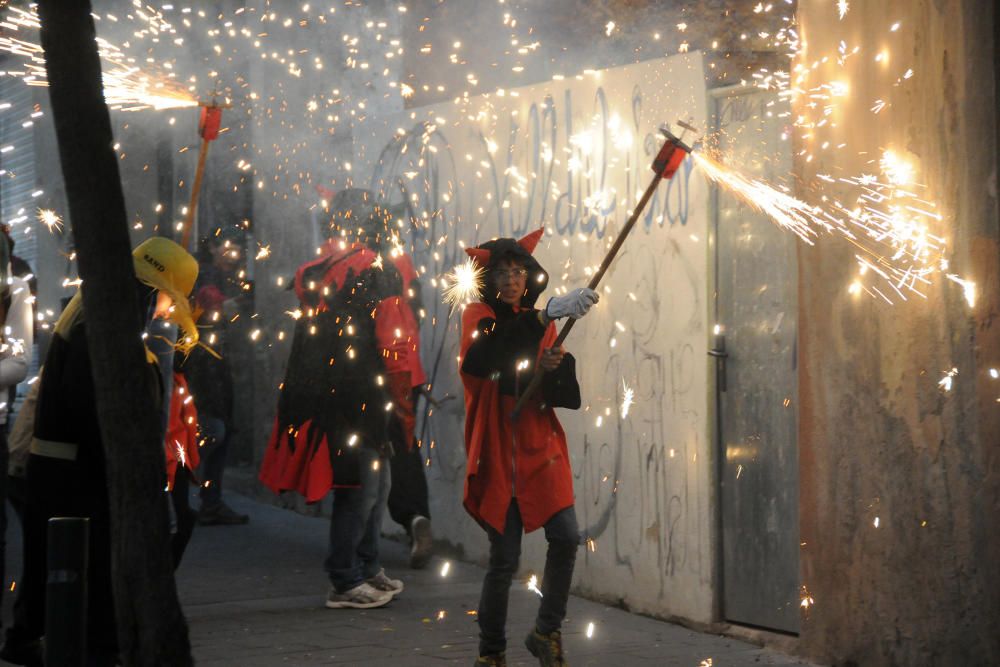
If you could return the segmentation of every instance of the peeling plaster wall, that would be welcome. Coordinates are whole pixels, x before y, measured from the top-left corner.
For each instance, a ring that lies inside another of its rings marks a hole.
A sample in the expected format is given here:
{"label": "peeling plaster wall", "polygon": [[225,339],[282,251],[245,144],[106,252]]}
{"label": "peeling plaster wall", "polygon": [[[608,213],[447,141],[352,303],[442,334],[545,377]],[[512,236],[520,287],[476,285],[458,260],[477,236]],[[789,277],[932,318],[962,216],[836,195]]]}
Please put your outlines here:
{"label": "peeling plaster wall", "polygon": [[[815,602],[804,617],[800,649],[809,656],[839,664],[997,664],[1000,660],[1000,530],[1000,464],[997,439],[1000,434],[1000,384],[987,371],[1000,364],[998,248],[994,3],[985,0],[854,2],[842,23],[837,21],[835,2],[808,0],[799,3],[805,63],[833,54],[811,74],[810,81],[848,80],[851,90],[825,127],[798,147],[815,153],[812,163],[800,158],[795,170],[802,183],[811,183],[817,174],[877,173],[877,158],[886,147],[906,155],[917,168],[916,180],[928,187],[923,196],[938,203],[952,271],[977,282],[978,298],[970,309],[959,287],[942,279],[926,290],[927,296],[890,306],[846,291],[856,271],[851,247],[825,241],[813,247],[800,246],[800,447],[802,580]],[[840,40],[863,49],[840,69],[835,62]],[[938,381],[951,368],[959,369],[951,392],[941,391]],[[848,146],[835,152],[814,150],[824,140]],[[879,115],[869,110],[877,98],[890,104]],[[874,53],[888,48],[888,63],[874,63]],[[825,193],[846,198],[850,193],[833,187]],[[915,75],[893,85],[911,67]]]}

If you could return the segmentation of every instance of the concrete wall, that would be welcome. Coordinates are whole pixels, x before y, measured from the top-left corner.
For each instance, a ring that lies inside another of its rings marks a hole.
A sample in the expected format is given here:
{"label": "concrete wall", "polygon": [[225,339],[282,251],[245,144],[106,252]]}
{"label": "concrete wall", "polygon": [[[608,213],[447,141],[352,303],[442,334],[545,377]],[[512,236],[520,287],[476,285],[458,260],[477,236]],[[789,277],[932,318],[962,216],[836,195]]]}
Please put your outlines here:
{"label": "concrete wall", "polygon": [[[409,238],[425,284],[429,314],[423,330],[423,355],[436,397],[455,396],[423,420],[418,430],[431,463],[428,469],[436,534],[461,547],[473,559],[485,558],[487,538],[461,507],[465,467],[462,393],[456,361],[459,317],[441,302],[440,278],[466,257],[462,249],[497,236],[519,236],[544,224],[547,233],[535,254],[551,274],[549,295],[585,284],[653,174],[648,167],[661,142],[655,130],[662,122],[684,118],[703,128],[707,118],[704,70],[701,54],[688,54],[585,74],[372,119],[355,136],[356,164],[370,170],[374,189],[385,189],[392,201],[400,200],[402,182],[420,221]],[[603,285],[601,306],[575,328],[566,345],[576,355],[584,405],[579,412],[559,411],[568,436],[580,525],[591,544],[579,554],[576,590],[641,611],[711,621],[713,552],[710,506],[713,486],[707,407],[708,187],[688,163],[671,182],[662,184]],[[544,559],[544,539],[540,532],[527,537],[523,570],[540,573]],[[626,418],[621,415],[623,382],[635,390],[635,402]]]}
{"label": "concrete wall", "polygon": [[[892,148],[915,164],[917,181],[927,186],[921,196],[938,204],[952,272],[976,281],[979,295],[971,309],[958,286],[938,277],[925,295],[892,305],[847,292],[856,269],[851,247],[827,242],[800,248],[800,392],[802,581],[815,603],[805,613],[800,649],[809,656],[839,664],[997,664],[1000,660],[1000,534],[997,517],[1000,506],[1000,405],[1000,383],[988,371],[1000,365],[998,246],[994,2],[976,0],[852,2],[843,23],[837,20],[835,2],[808,0],[798,3],[806,65],[831,55],[810,74],[812,84],[833,80],[849,81],[849,95],[838,102],[828,124],[799,146],[815,156],[809,163],[803,153],[796,168],[805,198],[822,203],[809,186],[818,174],[878,173],[877,158],[883,149]],[[836,61],[840,40],[863,49],[840,66]],[[827,185],[821,192],[842,199],[856,195],[856,189]],[[949,392],[938,383],[949,369],[958,369]],[[822,141],[848,144],[843,150],[819,150]],[[889,104],[879,115],[870,110],[876,98]],[[875,53],[886,48],[889,60],[875,63]],[[813,118],[817,111],[801,105],[795,111]]]}

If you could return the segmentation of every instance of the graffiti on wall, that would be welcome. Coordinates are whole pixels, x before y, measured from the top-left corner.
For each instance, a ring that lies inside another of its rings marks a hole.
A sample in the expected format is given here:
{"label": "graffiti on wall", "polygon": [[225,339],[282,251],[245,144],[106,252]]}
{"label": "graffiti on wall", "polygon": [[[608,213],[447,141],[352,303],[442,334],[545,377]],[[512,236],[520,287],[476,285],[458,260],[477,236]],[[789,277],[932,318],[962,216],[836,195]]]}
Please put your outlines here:
{"label": "graffiti on wall", "polygon": [[[465,258],[463,249],[497,236],[520,236],[544,224],[548,233],[535,254],[549,271],[551,291],[584,285],[653,175],[648,166],[660,145],[659,125],[679,118],[705,124],[705,92],[699,55],[689,54],[577,78],[408,112],[386,120],[383,129],[356,143],[356,161],[371,167],[370,187],[390,202],[407,204],[400,228],[422,277],[427,311],[422,327],[423,356],[434,396],[462,396],[457,370],[458,315],[440,302],[439,277]],[[683,606],[668,611],[698,618],[710,595],[675,588],[705,583],[709,574],[707,496],[709,489],[705,350],[707,307],[707,188],[689,160],[672,180],[662,183],[640,218],[640,225],[602,284],[602,305],[575,328],[567,346],[576,356],[585,405],[580,411],[559,413],[570,441],[579,519],[588,544],[581,566],[581,584],[599,593],[609,571],[625,573],[632,585],[619,593],[653,607],[675,592],[689,593]],[[453,517],[447,537],[474,553],[483,546],[478,527],[461,519],[460,499],[464,470],[462,401],[457,399],[426,408],[417,429],[429,460],[437,514]],[[620,411],[624,386],[633,389],[636,401],[626,417]]]}

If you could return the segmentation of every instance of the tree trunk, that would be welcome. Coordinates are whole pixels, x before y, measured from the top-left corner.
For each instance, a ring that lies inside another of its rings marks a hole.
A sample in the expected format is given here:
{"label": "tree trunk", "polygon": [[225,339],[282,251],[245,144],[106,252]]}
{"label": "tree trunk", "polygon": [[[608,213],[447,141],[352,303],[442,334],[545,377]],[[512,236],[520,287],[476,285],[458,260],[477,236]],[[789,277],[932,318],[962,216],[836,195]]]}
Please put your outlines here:
{"label": "tree trunk", "polygon": [[192,665],[187,626],[179,604],[170,556],[167,506],[163,492],[165,473],[160,414],[148,386],[149,374],[140,337],[137,298],[124,198],[119,176],[110,116],[103,98],[101,70],[89,0],[40,0],[41,41],[45,54],[51,104],[78,260],[99,422],[106,456],[110,506],[114,596],[121,656],[125,665]]}

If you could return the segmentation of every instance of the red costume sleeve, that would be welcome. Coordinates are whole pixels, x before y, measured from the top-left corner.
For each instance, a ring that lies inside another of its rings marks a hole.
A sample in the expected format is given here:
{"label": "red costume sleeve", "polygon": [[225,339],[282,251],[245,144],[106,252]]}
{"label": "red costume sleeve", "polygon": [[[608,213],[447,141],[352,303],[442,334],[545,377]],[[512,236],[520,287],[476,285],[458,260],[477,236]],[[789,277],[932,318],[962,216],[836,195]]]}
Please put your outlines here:
{"label": "red costume sleeve", "polygon": [[[485,438],[484,435],[488,430],[490,418],[486,413],[491,412],[498,399],[498,388],[497,383],[462,372],[461,377],[464,388],[466,412],[465,437],[467,460],[467,476],[475,475],[479,465],[480,449]],[[478,324],[481,319],[495,317],[492,309],[484,303],[473,303],[466,307],[462,314],[460,357],[464,360],[466,354],[478,335]]]}
{"label": "red costume sleeve", "polygon": [[182,459],[185,467],[193,471],[200,463],[197,439],[198,418],[194,402],[183,374],[174,372],[174,376],[167,430],[165,440],[165,453],[169,488],[173,487],[177,468]]}
{"label": "red costume sleeve", "polygon": [[414,350],[416,334],[413,327],[412,318],[406,318],[404,310],[408,311],[409,307],[401,296],[392,296],[381,301],[378,306],[375,317],[375,329],[376,341],[384,361],[386,372],[391,374],[410,371],[410,355]]}

